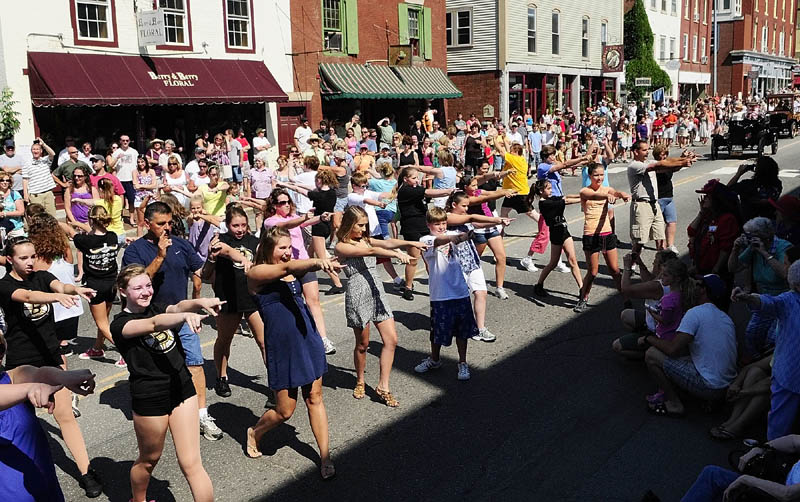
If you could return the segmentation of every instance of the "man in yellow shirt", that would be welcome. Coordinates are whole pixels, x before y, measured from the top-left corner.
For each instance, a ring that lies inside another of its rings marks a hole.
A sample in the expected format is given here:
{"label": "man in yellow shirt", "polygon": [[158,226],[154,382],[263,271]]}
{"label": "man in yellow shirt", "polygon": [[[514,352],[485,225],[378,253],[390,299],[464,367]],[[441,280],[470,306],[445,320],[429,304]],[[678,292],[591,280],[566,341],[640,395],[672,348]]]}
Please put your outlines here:
{"label": "man in yellow shirt", "polygon": [[495,141],[495,148],[498,154],[504,161],[504,166],[503,171],[512,171],[503,178],[503,188],[508,189],[515,190],[518,194],[511,197],[505,197],[502,204],[501,211],[501,217],[506,218],[512,209],[519,214],[523,214],[529,211],[527,200],[530,189],[528,182],[528,164],[524,154],[524,149],[522,145],[516,143],[511,146],[511,151],[507,152],[505,146],[502,141]]}
{"label": "man in yellow shirt", "polygon": [[198,188],[197,193],[203,195],[203,206],[205,213],[219,217],[225,217],[227,193],[228,185],[225,181],[219,182],[219,166],[213,165],[208,168],[208,174],[210,181],[208,184],[202,185]]}

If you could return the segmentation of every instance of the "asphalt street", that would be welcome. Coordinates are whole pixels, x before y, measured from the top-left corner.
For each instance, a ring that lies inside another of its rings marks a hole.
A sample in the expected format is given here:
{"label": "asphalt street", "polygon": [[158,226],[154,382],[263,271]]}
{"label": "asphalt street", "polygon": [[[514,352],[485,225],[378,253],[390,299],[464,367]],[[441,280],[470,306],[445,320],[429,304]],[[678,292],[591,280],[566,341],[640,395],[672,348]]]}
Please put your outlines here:
{"label": "asphalt street", "polygon": [[[495,343],[470,342],[468,356],[473,378],[466,382],[456,381],[456,347],[442,349],[444,366],[432,373],[417,375],[412,368],[428,354],[429,303],[426,273],[421,268],[415,301],[406,301],[386,287],[397,324],[399,339],[391,385],[402,406],[395,410],[378,403],[374,388],[377,383],[380,340],[374,328],[367,361],[367,398],[358,402],[351,397],[355,379],[352,359],[353,335],[344,322],[343,295],[321,296],[329,335],[338,348],[323,380],[336,479],[325,483],[319,478],[317,452],[303,403],[289,422],[268,434],[262,442],[263,457],[253,460],[242,454],[246,431],[264,411],[266,376],[253,340],[236,335],[232,348],[230,378],[233,395],[225,400],[208,389],[209,410],[226,435],[218,442],[201,441],[203,460],[220,501],[271,500],[434,500],[636,501],[650,488],[665,501],[678,500],[705,464],[727,465],[727,453],[738,445],[711,441],[706,431],[726,418],[723,410],[708,415],[697,402],[688,401],[686,419],[660,418],[647,413],[644,396],[654,390],[643,364],[622,361],[611,351],[611,341],[623,331],[618,317],[623,305],[603,265],[591,295],[591,309],[585,314],[572,313],[578,290],[569,274],[552,273],[546,285],[552,294],[541,307],[530,300],[537,275],[519,267],[537,226],[525,216],[510,225],[506,242],[509,261],[505,286],[512,297],[503,301],[490,293],[486,325],[498,336]],[[118,354],[112,350],[102,362],[69,357],[71,368],[89,368],[97,374],[97,393],[80,400],[80,422],[93,466],[105,480],[105,492],[98,500],[126,501],[131,497],[127,473],[138,452],[131,417],[127,372],[113,366]],[[687,248],[686,226],[698,211],[697,190],[710,178],[730,179],[741,159],[702,160],[674,176],[679,218],[677,245],[685,255]],[[161,502],[192,500],[169,441],[151,482],[148,498]],[[66,451],[52,417],[39,414],[51,440],[59,478],[68,501],[85,499],[77,483],[77,468]],[[785,194],[800,187],[800,140],[785,140],[777,153]],[[210,326],[201,332],[209,388],[216,378],[211,355],[215,332]],[[82,319],[76,354],[91,346],[95,325],[88,312]],[[617,231],[624,253],[629,246],[627,205],[616,206]],[[624,163],[609,168],[610,185],[628,192]],[[566,212],[573,236],[583,233],[577,204]],[[494,265],[488,249],[483,264],[491,293],[494,289]],[[565,176],[565,192],[578,193],[580,178]],[[764,425],[754,428],[753,437],[763,437]],[[330,287],[327,278],[320,281],[323,292]],[[577,242],[581,268],[584,256]],[[644,259],[652,261],[652,247]]]}

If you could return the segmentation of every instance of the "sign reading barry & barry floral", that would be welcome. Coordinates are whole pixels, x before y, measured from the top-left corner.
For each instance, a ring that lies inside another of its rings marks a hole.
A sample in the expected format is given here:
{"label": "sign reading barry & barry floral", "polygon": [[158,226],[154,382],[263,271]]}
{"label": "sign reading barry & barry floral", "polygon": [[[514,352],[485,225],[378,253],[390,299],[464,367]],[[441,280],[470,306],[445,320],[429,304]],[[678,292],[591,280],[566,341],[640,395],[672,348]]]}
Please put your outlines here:
{"label": "sign reading barry & barry floral", "polygon": [[193,83],[199,80],[199,76],[196,74],[185,74],[181,72],[176,72],[161,74],[149,71],[148,74],[152,80],[160,80],[165,87],[179,86],[184,87],[190,87],[196,85]]}
{"label": "sign reading barry & barry floral", "polygon": [[166,44],[165,20],[163,12],[156,10],[140,11],[136,12],[138,43],[140,47],[145,47],[151,45]]}

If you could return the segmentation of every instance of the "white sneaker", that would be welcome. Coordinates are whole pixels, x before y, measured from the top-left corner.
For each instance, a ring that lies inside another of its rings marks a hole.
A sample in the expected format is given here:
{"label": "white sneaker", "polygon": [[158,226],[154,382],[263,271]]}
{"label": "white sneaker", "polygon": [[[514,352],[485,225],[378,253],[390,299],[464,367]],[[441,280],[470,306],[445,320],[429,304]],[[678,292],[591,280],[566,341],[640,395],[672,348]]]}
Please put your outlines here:
{"label": "white sneaker", "polygon": [[532,257],[531,256],[527,256],[521,260],[521,264],[527,271],[532,272],[536,272],[539,270],[538,269],[535,265]]}
{"label": "white sneaker", "polygon": [[559,261],[556,267],[555,266],[555,270],[561,273],[570,273],[571,271],[570,267],[568,266],[563,262]]}
{"label": "white sneaker", "polygon": [[461,381],[465,381],[470,379],[470,372],[467,363],[463,362],[464,363],[458,363],[458,373],[457,378]]}
{"label": "white sneaker", "polygon": [[323,337],[322,339],[324,347],[325,353],[327,355],[335,354],[336,350],[336,348],[333,344],[327,337]]}
{"label": "white sneaker", "polygon": [[415,372],[420,373],[424,373],[432,369],[436,369],[440,368],[442,364],[441,361],[433,361],[429,356],[414,368]]}
{"label": "white sneaker", "polygon": [[667,249],[673,252],[677,255],[679,255],[679,252],[677,247],[673,245],[674,246],[671,246]]}
{"label": "white sneaker", "polygon": [[496,289],[496,293],[498,297],[502,300],[506,300],[510,297],[509,296],[503,287],[497,287]]}
{"label": "white sneaker", "polygon": [[476,341],[493,342],[496,340],[496,336],[491,333],[488,328],[484,328],[479,330],[478,334],[471,337],[472,340]]}
{"label": "white sneaker", "polygon": [[199,423],[200,421],[200,434],[206,439],[210,441],[216,441],[222,439],[223,433],[219,427],[215,423],[215,419],[207,413],[200,416]]}
{"label": "white sneaker", "polygon": [[632,274],[639,274],[640,271],[639,266],[638,264],[634,264],[631,270]]}

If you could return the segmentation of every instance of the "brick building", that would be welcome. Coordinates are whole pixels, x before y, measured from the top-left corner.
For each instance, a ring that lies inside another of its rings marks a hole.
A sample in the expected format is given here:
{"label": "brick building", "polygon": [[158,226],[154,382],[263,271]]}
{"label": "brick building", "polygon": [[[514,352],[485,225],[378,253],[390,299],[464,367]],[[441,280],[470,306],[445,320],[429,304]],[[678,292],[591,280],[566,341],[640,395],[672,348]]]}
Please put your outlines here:
{"label": "brick building", "polygon": [[[419,118],[430,100],[443,120],[446,98],[460,97],[461,93],[446,76],[446,39],[445,0],[419,0],[376,2],[349,0],[292,0],[291,5],[292,31],[292,52],[295,93],[289,95],[290,102],[281,106],[279,139],[282,146],[290,140],[299,114],[307,114],[314,128],[320,120],[348,121],[354,113],[361,113],[363,124],[374,127],[376,121],[385,116],[394,115],[399,130],[406,130],[410,116]],[[392,56],[397,64],[388,65],[391,50]]]}
{"label": "brick building", "polygon": [[711,75],[712,63],[710,55],[710,49],[713,23],[712,14],[713,0],[683,0],[683,5],[681,18],[680,37],[680,67],[678,77],[680,99],[692,102],[702,93],[708,94],[711,81]]}
{"label": "brick building", "polygon": [[797,8],[797,0],[717,0],[717,11],[719,27],[718,79],[717,88],[720,94],[730,94],[744,96],[755,94],[763,95],[791,86],[792,67],[795,62],[795,27]]}

